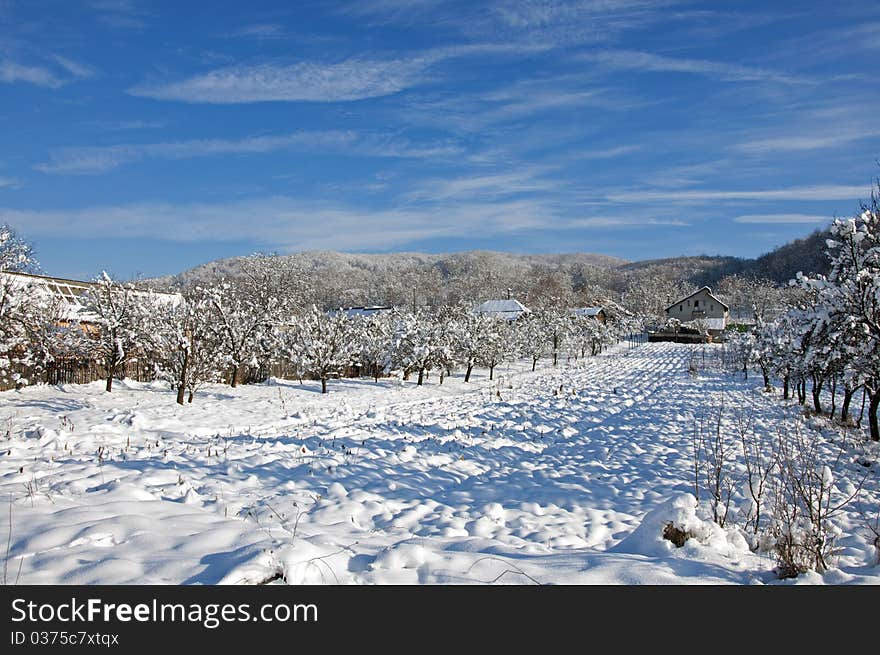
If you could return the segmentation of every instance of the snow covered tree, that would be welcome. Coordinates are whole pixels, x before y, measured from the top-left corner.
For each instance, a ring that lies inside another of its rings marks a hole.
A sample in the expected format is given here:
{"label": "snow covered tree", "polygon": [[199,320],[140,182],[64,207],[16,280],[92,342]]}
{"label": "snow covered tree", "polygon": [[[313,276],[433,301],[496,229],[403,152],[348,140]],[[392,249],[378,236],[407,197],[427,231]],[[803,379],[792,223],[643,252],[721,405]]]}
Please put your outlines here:
{"label": "snow covered tree", "polygon": [[0,381],[5,385],[26,385],[30,380],[21,376],[17,369],[33,364],[33,352],[31,348],[31,338],[44,322],[48,307],[47,299],[31,284],[21,279],[0,272]]}
{"label": "snow covered tree", "polygon": [[97,342],[97,353],[106,370],[106,391],[111,393],[113,380],[119,369],[138,355],[138,350],[143,334],[142,309],[135,290],[131,284],[119,282],[112,278],[104,271],[101,276],[94,281],[84,298],[84,308],[87,314],[92,314],[99,331]]}
{"label": "snow covered tree", "polygon": [[393,314],[389,312],[378,312],[369,316],[356,316],[351,319],[352,340],[354,345],[353,360],[362,371],[368,371],[378,383],[379,376],[389,369],[391,361],[391,345],[393,337],[394,327]]}
{"label": "snow covered tree", "polygon": [[295,318],[291,327],[284,335],[287,346],[289,359],[303,371],[321,381],[322,393],[327,393],[327,380],[334,375],[338,375],[343,368],[351,364],[354,358],[356,346],[352,329],[352,321],[342,313],[329,314],[313,305],[307,310]]}
{"label": "snow covered tree", "polygon": [[840,348],[845,350],[849,364],[847,374],[851,386],[862,383],[870,396],[868,416],[871,439],[880,442],[880,427],[878,423],[878,408],[880,404],[880,181],[868,204],[863,204],[858,215],[853,218],[835,220],[830,229],[832,237],[827,243],[831,257],[831,270],[826,283],[820,278],[814,281],[827,305],[827,314],[819,318],[827,325],[831,338]]}
{"label": "snow covered tree", "polygon": [[0,225],[0,271],[21,272],[35,272],[40,269],[32,245],[18,235],[12,227],[5,223]]}
{"label": "snow covered tree", "polygon": [[188,292],[181,302],[173,302],[166,299],[148,299],[150,329],[146,339],[159,378],[168,381],[177,392],[177,403],[183,405],[188,391],[188,402],[192,403],[196,391],[204,384],[220,380],[223,362],[215,343],[216,333],[210,310],[210,297],[203,289],[197,288]]}
{"label": "snow covered tree", "polygon": [[516,343],[515,349],[517,354],[530,359],[532,366],[532,371],[535,371],[537,363],[547,352],[548,337],[546,327],[542,315],[535,313],[531,313],[522,316],[514,322],[513,327]]}

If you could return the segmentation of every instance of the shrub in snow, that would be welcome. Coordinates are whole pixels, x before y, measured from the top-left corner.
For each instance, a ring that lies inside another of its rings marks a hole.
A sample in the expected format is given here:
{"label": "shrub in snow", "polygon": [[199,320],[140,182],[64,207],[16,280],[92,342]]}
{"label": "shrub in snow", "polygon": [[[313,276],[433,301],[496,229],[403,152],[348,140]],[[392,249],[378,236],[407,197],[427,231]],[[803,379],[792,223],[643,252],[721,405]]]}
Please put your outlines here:
{"label": "shrub in snow", "polygon": [[726,530],[713,521],[698,517],[699,502],[692,494],[680,494],[665,501],[646,515],[638,527],[614,548],[615,552],[633,553],[656,557],[667,555],[677,547],[683,546],[690,540],[725,555],[729,555],[732,551],[749,552],[748,544],[738,530]]}

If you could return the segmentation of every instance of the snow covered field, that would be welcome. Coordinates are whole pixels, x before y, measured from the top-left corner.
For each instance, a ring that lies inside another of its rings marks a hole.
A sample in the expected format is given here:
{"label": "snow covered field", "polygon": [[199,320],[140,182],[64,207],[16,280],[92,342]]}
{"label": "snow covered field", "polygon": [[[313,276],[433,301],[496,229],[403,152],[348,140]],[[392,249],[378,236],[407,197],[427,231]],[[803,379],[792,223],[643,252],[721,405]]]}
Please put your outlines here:
{"label": "snow covered field", "polygon": [[[797,582],[880,583],[873,536],[864,523],[880,504],[877,451],[850,435],[847,443],[821,419],[803,419],[798,408],[759,391],[760,380],[745,381],[715,367],[714,347],[707,346],[706,367],[696,375],[688,373],[690,346],[661,343],[619,349],[572,365],[528,371],[525,364],[499,368],[495,382],[480,371],[468,385],[456,374],[439,386],[433,375],[421,389],[410,381],[332,380],[329,395],[321,396],[319,382],[278,381],[233,389],[215,384],[197,396],[192,406],[177,406],[169,389],[122,382],[108,395],[100,384],[29,388],[0,395],[0,548],[6,545],[4,575],[9,583],[258,583],[282,578],[291,583],[624,583],[771,583],[775,561],[771,555],[751,552],[739,530],[723,530],[695,515],[692,447],[693,419],[718,404],[723,391],[725,408],[754,408],[755,430],[771,435],[786,422],[822,427],[829,463],[839,455],[834,477],[843,496],[865,477],[861,494],[838,518],[840,555],[828,573],[802,575]],[[669,519],[699,535],[678,549],[659,535]],[[738,491],[734,504],[745,505]]]}

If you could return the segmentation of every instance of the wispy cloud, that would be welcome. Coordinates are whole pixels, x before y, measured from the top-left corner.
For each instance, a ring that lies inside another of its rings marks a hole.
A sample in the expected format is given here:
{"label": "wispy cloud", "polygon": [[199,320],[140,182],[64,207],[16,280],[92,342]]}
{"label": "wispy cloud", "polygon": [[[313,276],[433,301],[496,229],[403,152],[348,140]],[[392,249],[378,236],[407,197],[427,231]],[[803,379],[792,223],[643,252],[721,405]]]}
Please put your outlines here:
{"label": "wispy cloud", "polygon": [[329,102],[350,101],[391,95],[419,83],[422,74],[429,62],[420,59],[379,61],[350,60],[335,64],[303,63],[285,66],[267,64],[255,66],[239,66],[215,70],[177,82],[139,85],[129,90],[132,95],[162,100],[170,100],[194,103],[233,104],[274,101],[298,101]]}
{"label": "wispy cloud", "polygon": [[607,69],[616,70],[627,70],[639,72],[685,73],[701,75],[729,82],[773,82],[791,84],[801,84],[809,81],[804,78],[761,68],[731,63],[699,59],[679,58],[660,55],[647,52],[628,50],[603,50],[580,54],[581,59],[594,62]]}
{"label": "wispy cloud", "polygon": [[166,203],[99,206],[73,210],[19,210],[2,208],[2,216],[13,225],[28,226],[28,235],[82,239],[99,238],[153,238],[183,242],[204,241],[244,241],[271,244],[281,250],[319,249],[358,250],[392,249],[426,239],[459,237],[463,234],[480,237],[516,234],[531,230],[550,230],[555,218],[540,204],[527,200],[504,202],[454,204],[415,210],[383,209],[373,210],[286,197],[272,197],[225,204],[198,203],[177,205]]}
{"label": "wispy cloud", "polygon": [[95,11],[99,21],[113,28],[132,29],[143,29],[148,23],[149,13],[132,0],[91,0],[88,5]]}
{"label": "wispy cloud", "polygon": [[738,223],[753,224],[812,224],[830,222],[831,218],[829,216],[800,214],[767,214],[745,215],[735,217],[733,221]]}
{"label": "wispy cloud", "polygon": [[870,186],[818,185],[817,186],[795,187],[767,190],[686,190],[654,191],[641,189],[624,192],[609,193],[605,196],[606,200],[617,203],[666,202],[695,203],[718,201],[763,201],[786,200],[820,201],[839,200],[856,200],[868,197],[871,190]]}
{"label": "wispy cloud", "polygon": [[22,82],[48,88],[57,88],[64,85],[65,81],[48,68],[40,66],[23,65],[12,61],[0,61],[0,82],[11,83]]}
{"label": "wispy cloud", "polygon": [[278,23],[252,23],[244,26],[233,31],[230,35],[236,37],[253,38],[262,40],[284,38],[287,34],[286,28]]}
{"label": "wispy cloud", "polygon": [[733,146],[734,150],[749,154],[762,154],[778,152],[796,152],[831,148],[855,141],[874,138],[880,136],[880,129],[854,130],[838,126],[826,126],[821,130],[825,133],[801,134],[750,140]]}
{"label": "wispy cloud", "polygon": [[140,144],[122,144],[113,146],[64,148],[50,153],[49,161],[38,165],[36,169],[46,173],[63,174],[95,174],[110,171],[125,164],[147,159],[160,159],[173,160],[222,155],[269,153],[284,150],[312,150],[316,149],[342,151],[355,156],[415,158],[448,157],[459,154],[460,150],[456,145],[442,142],[414,144],[399,136],[331,130],[327,131],[305,131],[282,135],[257,136],[240,139],[206,139]]}
{"label": "wispy cloud", "polygon": [[640,150],[644,147],[639,144],[625,145],[602,149],[587,150],[576,153],[572,158],[577,159],[610,159],[623,156]]}
{"label": "wispy cloud", "polygon": [[479,198],[484,200],[495,199],[530,193],[547,192],[559,187],[559,181],[540,177],[548,171],[540,168],[531,167],[526,170],[509,173],[470,176],[451,179],[430,179],[419,183],[418,188],[406,194],[404,198],[410,201],[430,201],[435,202]]}
{"label": "wispy cloud", "polygon": [[17,188],[19,185],[16,180],[10,178],[0,177],[0,188]]}
{"label": "wispy cloud", "polygon": [[68,58],[56,55],[46,57],[44,61],[51,61],[51,64],[27,65],[8,59],[0,60],[0,82],[9,83],[27,83],[46,88],[59,88],[77,79],[83,79],[95,76],[95,71],[91,67]]}
{"label": "wispy cloud", "polygon": [[643,226],[664,226],[683,227],[691,224],[681,219],[671,219],[655,218],[647,216],[629,216],[596,216],[572,220],[568,225],[569,229],[588,228],[621,228]]}
{"label": "wispy cloud", "polygon": [[85,64],[78,62],[66,57],[56,55],[51,58],[69,74],[75,78],[84,79],[94,77],[96,73],[95,69]]}
{"label": "wispy cloud", "polygon": [[601,235],[607,229],[635,229],[646,226],[683,226],[683,221],[650,215],[571,217],[539,198],[501,198],[448,201],[387,208],[375,208],[285,196],[273,196],[226,203],[139,203],[54,210],[23,210],[0,207],[0,214],[13,226],[27,226],[29,236],[78,239],[111,238],[146,238],[180,242],[242,242],[266,244],[277,250],[329,249],[355,251],[394,250],[432,239],[474,239],[540,236],[542,243],[562,248],[570,247],[572,235],[579,231]]}

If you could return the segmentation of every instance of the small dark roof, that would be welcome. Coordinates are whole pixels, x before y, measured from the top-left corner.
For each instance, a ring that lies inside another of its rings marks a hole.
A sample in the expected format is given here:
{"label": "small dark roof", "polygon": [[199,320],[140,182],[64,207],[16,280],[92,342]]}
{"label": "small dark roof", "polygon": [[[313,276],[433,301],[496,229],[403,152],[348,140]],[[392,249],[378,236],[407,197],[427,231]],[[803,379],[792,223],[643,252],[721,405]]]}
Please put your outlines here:
{"label": "small dark roof", "polygon": [[340,308],[336,310],[331,310],[328,315],[333,316],[340,315],[344,315],[349,318],[357,316],[371,316],[378,313],[389,311],[393,309],[391,306],[358,306],[356,307]]}
{"label": "small dark roof", "polygon": [[577,308],[573,310],[573,313],[579,316],[595,317],[604,312],[604,308],[600,306],[592,307]]}
{"label": "small dark roof", "polygon": [[696,291],[674,302],[666,307],[666,312],[673,307],[686,301],[696,295],[704,291],[706,291],[709,296],[729,311],[729,306],[714,295],[709,286],[704,286]]}

